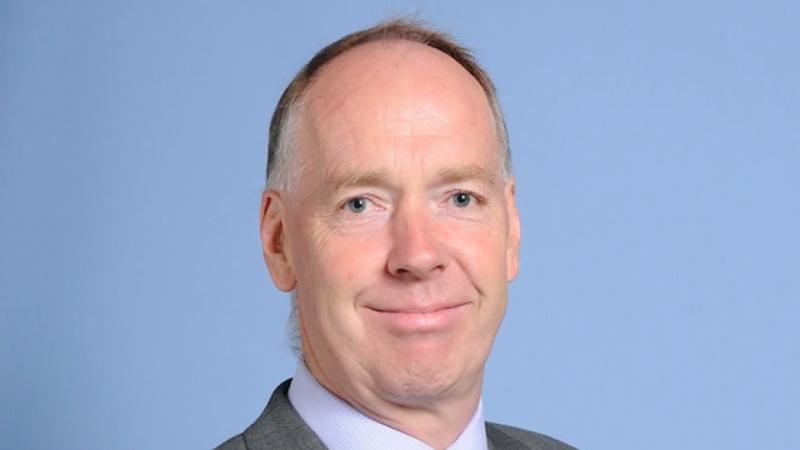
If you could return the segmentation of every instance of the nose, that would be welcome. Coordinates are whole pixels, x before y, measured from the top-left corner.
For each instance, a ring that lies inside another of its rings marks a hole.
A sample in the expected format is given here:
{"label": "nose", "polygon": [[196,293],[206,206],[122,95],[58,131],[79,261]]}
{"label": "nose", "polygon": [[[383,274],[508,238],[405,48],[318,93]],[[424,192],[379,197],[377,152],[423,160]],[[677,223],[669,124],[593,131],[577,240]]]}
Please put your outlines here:
{"label": "nose", "polygon": [[427,210],[423,207],[417,208],[410,206],[402,210],[398,210],[392,220],[391,234],[392,248],[388,258],[388,269],[391,274],[401,279],[416,280],[428,279],[444,269],[448,262],[448,255],[445,242],[437,218],[433,212]]}

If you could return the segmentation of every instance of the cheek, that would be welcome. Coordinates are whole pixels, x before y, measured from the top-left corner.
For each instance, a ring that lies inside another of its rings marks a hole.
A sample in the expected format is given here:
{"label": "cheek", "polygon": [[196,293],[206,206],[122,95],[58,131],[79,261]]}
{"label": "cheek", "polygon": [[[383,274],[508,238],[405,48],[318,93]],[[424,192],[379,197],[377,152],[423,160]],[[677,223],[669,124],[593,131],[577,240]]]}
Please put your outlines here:
{"label": "cheek", "polygon": [[369,255],[365,255],[360,252],[354,251],[351,246],[345,246],[345,248],[334,251],[328,260],[328,265],[329,277],[333,277],[346,286],[356,287],[366,271],[364,266],[365,260]]}
{"label": "cheek", "polygon": [[504,237],[490,230],[486,230],[483,232],[465,236],[460,240],[462,245],[456,245],[452,247],[462,255],[460,259],[465,263],[465,268],[475,280],[483,283],[506,283],[507,250]]}
{"label": "cheek", "polygon": [[317,279],[332,287],[338,292],[344,293],[348,291],[350,295],[354,295],[364,288],[371,282],[378,280],[380,275],[377,271],[383,266],[380,262],[379,251],[365,241],[355,242],[349,240],[329,239],[324,247],[319,247],[315,253],[313,264],[318,267]]}
{"label": "cheek", "polygon": [[297,249],[298,289],[303,289],[314,297],[328,299],[331,303],[338,304],[344,302],[352,303],[359,293],[382,278],[385,265],[385,252],[379,233],[355,235],[338,233],[330,228],[319,224],[307,224],[297,229],[298,234],[301,238]]}
{"label": "cheek", "polygon": [[296,227],[293,234],[297,236],[292,247],[296,270],[298,274],[298,288],[307,288],[321,284],[326,284],[326,279],[334,277],[336,268],[340,266],[343,255],[334,248],[335,240],[330,231],[314,225],[313,220],[302,218],[296,221]]}

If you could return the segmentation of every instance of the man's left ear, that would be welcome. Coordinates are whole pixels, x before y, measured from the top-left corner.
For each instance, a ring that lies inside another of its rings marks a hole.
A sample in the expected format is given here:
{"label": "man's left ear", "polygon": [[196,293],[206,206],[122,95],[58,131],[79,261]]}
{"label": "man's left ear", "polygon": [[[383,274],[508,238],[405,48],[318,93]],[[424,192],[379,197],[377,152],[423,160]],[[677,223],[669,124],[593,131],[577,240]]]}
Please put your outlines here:
{"label": "man's left ear", "polygon": [[521,235],[521,223],[515,200],[515,195],[516,183],[514,178],[506,184],[506,196],[508,220],[507,253],[507,281],[510,282],[514,280],[517,275],[519,268],[519,259]]}

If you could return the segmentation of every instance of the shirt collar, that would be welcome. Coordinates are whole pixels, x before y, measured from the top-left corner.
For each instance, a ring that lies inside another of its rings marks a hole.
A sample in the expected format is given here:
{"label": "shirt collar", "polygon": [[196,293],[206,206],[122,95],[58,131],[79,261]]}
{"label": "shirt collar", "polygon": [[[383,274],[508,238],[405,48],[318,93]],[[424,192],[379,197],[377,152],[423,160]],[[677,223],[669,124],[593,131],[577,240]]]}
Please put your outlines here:
{"label": "shirt collar", "polygon": [[[288,392],[289,401],[300,416],[330,450],[348,450],[376,448],[414,450],[433,450],[428,445],[413,437],[381,423],[367,416],[323,387],[310,372],[304,362],[300,361]],[[487,440],[481,400],[471,420],[460,436],[447,450],[487,450]]]}

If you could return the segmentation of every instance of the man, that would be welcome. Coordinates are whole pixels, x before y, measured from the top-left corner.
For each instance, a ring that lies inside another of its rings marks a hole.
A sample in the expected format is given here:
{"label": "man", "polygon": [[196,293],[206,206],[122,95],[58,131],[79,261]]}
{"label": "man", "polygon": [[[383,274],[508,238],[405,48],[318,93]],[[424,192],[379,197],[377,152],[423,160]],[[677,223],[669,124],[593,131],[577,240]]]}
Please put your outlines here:
{"label": "man", "polygon": [[506,131],[492,84],[466,50],[452,43],[446,36],[404,21],[393,21],[348,36],[322,50],[303,68],[282,96],[271,122],[267,187],[261,201],[261,234],[265,260],[274,284],[283,291],[292,291],[303,356],[294,379],[279,386],[261,417],[242,434],[227,441],[219,449],[349,449],[366,448],[441,449],[568,449],[572,447],[538,434],[484,422],[480,397],[485,363],[506,308],[507,284],[517,275],[520,231]]}

